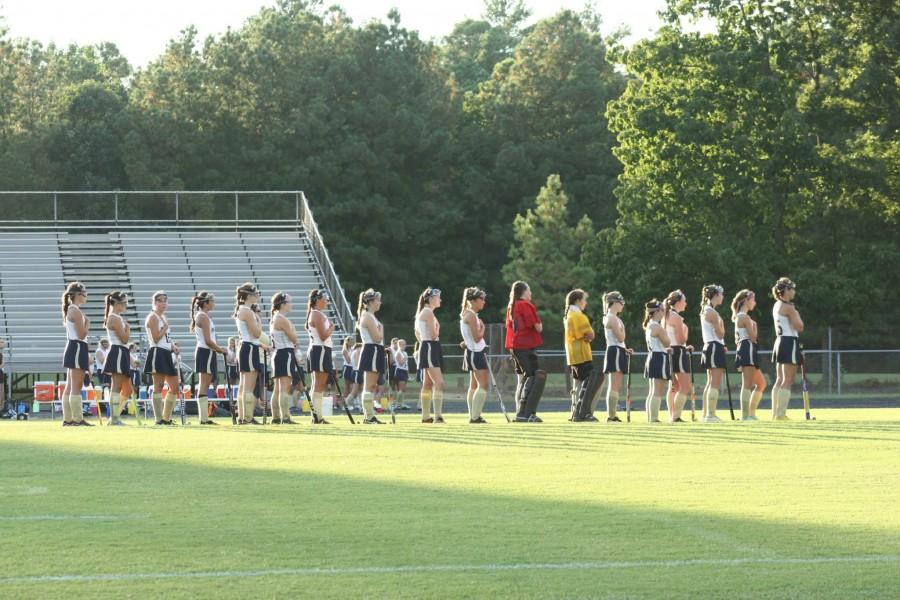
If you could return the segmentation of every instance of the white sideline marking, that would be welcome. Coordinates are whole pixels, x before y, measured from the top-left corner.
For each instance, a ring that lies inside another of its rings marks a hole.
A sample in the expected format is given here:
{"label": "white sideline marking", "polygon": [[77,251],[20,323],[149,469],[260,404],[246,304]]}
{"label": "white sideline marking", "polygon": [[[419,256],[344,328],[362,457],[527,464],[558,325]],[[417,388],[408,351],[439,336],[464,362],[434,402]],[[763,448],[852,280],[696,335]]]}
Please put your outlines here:
{"label": "white sideline marking", "polygon": [[807,565],[845,563],[889,563],[900,562],[900,555],[874,555],[866,556],[788,558],[783,559],[771,558],[701,559],[644,561],[596,562],[493,564],[479,565],[433,565],[381,567],[318,567],[280,568],[246,571],[219,571],[151,573],[132,573],[81,575],[44,575],[9,577],[0,578],[0,584],[55,582],[85,582],[212,578],[237,578],[288,575],[299,576],[322,575],[394,574],[449,572],[495,572],[529,570],[602,570],[663,567],[668,568],[699,566],[733,566],[766,564],[783,565]]}
{"label": "white sideline marking", "polygon": [[22,515],[20,516],[0,516],[0,521],[57,521],[80,520],[124,520],[149,518],[149,515],[123,515],[119,516],[113,515]]}

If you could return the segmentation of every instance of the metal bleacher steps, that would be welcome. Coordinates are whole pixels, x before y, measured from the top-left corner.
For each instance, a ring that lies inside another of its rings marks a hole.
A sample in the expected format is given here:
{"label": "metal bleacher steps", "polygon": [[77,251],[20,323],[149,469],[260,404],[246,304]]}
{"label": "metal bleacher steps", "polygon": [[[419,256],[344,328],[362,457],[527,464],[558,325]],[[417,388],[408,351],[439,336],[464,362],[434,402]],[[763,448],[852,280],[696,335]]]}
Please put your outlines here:
{"label": "metal bleacher steps", "polygon": [[[197,291],[206,290],[216,295],[216,305],[212,312],[219,344],[225,345],[229,336],[238,334],[232,318],[235,289],[247,280],[260,286],[264,323],[267,330],[271,295],[284,290],[293,296],[293,311],[289,316],[298,330],[304,351],[309,340],[303,326],[308,295],[313,288],[325,288],[335,298],[344,291],[330,288],[303,226],[275,231],[147,230],[120,230],[98,233],[0,231],[0,336],[9,339],[6,368],[17,373],[60,373],[65,338],[59,300],[67,282],[79,280],[88,288],[88,302],[84,309],[91,321],[90,346],[92,352],[105,332],[102,326],[105,294],[116,289],[129,294],[129,307],[125,315],[132,326],[132,339],[144,353],[148,347],[143,325],[154,291],[163,290],[169,295],[168,315],[173,339],[182,347],[185,364],[192,365],[196,338],[189,330],[191,298]],[[339,326],[334,336],[335,350],[355,325],[330,307],[328,315]]]}

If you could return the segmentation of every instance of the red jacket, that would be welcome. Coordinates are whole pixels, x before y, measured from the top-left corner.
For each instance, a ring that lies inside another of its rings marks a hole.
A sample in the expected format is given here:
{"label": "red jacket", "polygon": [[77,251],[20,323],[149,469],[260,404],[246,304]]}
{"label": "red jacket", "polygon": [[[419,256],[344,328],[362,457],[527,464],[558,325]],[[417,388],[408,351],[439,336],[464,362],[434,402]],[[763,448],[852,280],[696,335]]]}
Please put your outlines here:
{"label": "red jacket", "polygon": [[535,329],[535,325],[541,322],[535,306],[530,301],[516,300],[511,311],[507,310],[506,323],[506,333],[505,346],[507,350],[514,349],[531,349],[542,345],[543,341],[540,333]]}

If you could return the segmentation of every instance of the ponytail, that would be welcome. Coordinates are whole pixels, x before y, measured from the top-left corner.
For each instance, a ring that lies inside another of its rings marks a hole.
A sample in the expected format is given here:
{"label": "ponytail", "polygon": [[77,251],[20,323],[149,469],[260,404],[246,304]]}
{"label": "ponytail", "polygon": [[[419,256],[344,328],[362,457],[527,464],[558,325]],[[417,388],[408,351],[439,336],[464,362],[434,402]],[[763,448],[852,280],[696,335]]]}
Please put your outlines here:
{"label": "ponytail", "polygon": [[623,295],[618,291],[612,291],[604,294],[603,296],[604,314],[607,314],[612,305],[613,304],[618,302],[624,304],[625,301]]}
{"label": "ponytail", "polygon": [[199,292],[192,298],[190,314],[190,320],[189,331],[195,331],[196,323],[196,313],[204,306],[210,302],[214,301],[214,295],[204,290]]}
{"label": "ponytail", "polygon": [[564,316],[564,320],[567,318],[570,306],[574,305],[578,301],[587,297],[587,293],[581,289],[574,289],[567,294],[565,301]]}
{"label": "ponytail", "polygon": [[710,305],[712,298],[720,294],[724,294],[724,288],[717,284],[710,284],[703,287],[701,293],[700,314],[701,318],[704,314],[706,307]]}
{"label": "ponytail", "polygon": [[664,320],[667,320],[670,313],[674,306],[683,299],[685,298],[685,294],[679,289],[673,291],[668,295],[664,301],[665,307],[665,315]]}
{"label": "ponytail", "polygon": [[84,285],[77,281],[75,281],[68,285],[61,297],[61,306],[63,321],[64,325],[67,318],[68,307],[73,303],[74,295],[82,293],[86,293],[86,289]]}
{"label": "ponytail", "polygon": [[471,303],[480,298],[486,299],[486,292],[480,288],[473,286],[464,288],[463,293],[461,307],[460,318],[463,319],[466,311],[470,308]]}
{"label": "ponytail", "polygon": [[654,313],[662,307],[662,303],[658,299],[654,298],[645,304],[645,312],[642,324],[642,328],[646,328]]}
{"label": "ponytail", "polygon": [[305,323],[306,327],[308,330],[311,313],[319,299],[327,299],[328,295],[327,291],[316,288],[310,291],[308,299],[307,313]]}
{"label": "ponytail", "polygon": [[259,295],[259,290],[252,282],[247,282],[236,288],[235,301],[235,308],[232,317],[236,317],[241,306],[245,305],[247,298],[252,295]]}
{"label": "ponytail", "polygon": [[748,289],[743,289],[738,292],[732,301],[731,305],[732,317],[733,322],[737,322],[737,315],[743,307],[743,306],[750,298],[754,296],[754,292]]}
{"label": "ponytail", "polygon": [[363,313],[367,308],[369,303],[374,300],[381,300],[381,293],[370,288],[360,293],[358,305],[358,320],[361,320]]}
{"label": "ponytail", "polygon": [[772,289],[772,295],[776,301],[781,300],[783,295],[787,290],[796,288],[796,287],[793,281],[786,277],[780,277]]}
{"label": "ponytail", "polygon": [[439,288],[428,287],[423,291],[418,300],[417,308],[415,318],[417,318],[422,309],[425,307],[430,299],[435,296],[440,295],[441,291]]}
{"label": "ponytail", "polygon": [[127,295],[121,291],[113,291],[105,296],[105,308],[103,322],[104,326],[106,326],[108,322],[108,317],[112,307],[115,304],[125,302],[127,301]]}
{"label": "ponytail", "polygon": [[520,300],[524,293],[528,288],[528,284],[523,281],[519,280],[514,282],[511,286],[507,311],[507,318],[512,319],[512,313],[515,301]]}

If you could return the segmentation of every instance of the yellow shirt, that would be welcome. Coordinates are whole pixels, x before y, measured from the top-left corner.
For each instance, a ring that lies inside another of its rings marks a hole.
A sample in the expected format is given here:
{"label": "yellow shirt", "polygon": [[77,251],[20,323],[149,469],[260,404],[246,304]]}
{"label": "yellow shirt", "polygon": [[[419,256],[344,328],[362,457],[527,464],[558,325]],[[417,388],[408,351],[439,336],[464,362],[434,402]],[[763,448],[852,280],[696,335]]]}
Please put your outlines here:
{"label": "yellow shirt", "polygon": [[594,333],[589,320],[582,312],[577,312],[570,309],[567,316],[564,320],[566,347],[567,365],[575,365],[592,361],[592,353],[590,343],[584,340],[584,335],[589,332]]}

